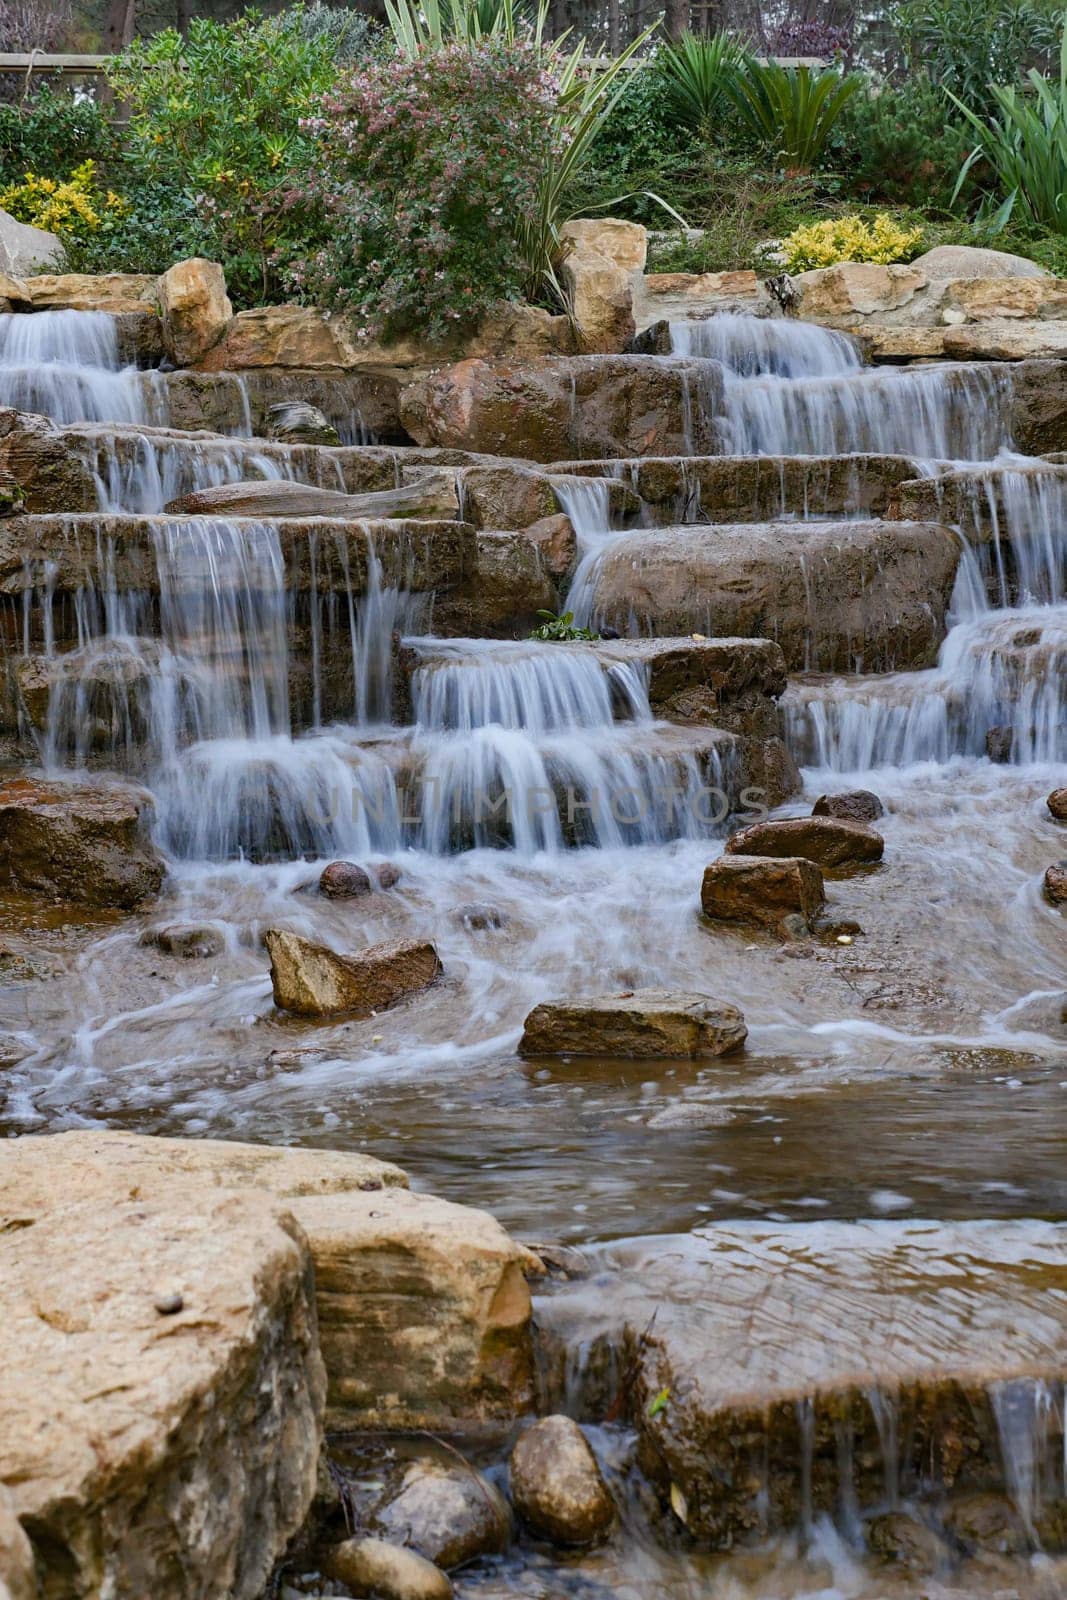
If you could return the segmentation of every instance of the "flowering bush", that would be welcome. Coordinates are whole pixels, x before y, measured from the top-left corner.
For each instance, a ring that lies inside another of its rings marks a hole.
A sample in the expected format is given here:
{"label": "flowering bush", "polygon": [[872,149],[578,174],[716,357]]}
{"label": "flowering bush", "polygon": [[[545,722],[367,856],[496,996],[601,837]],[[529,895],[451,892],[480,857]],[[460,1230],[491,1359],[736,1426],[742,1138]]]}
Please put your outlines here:
{"label": "flowering bush", "polygon": [[58,180],[27,172],[21,180],[0,191],[0,208],[7,211],[18,220],[57,234],[62,238],[81,239],[99,229],[107,216],[120,216],[128,210],[127,202],[113,192],[102,190],[97,183],[94,162],[90,159],[77,166],[67,180]]}
{"label": "flowering bush", "polygon": [[526,267],[520,243],[521,228],[536,211],[539,179],[552,153],[556,84],[528,45],[490,38],[478,44],[452,43],[409,60],[398,56],[371,61],[323,99],[320,112],[303,126],[320,140],[321,162],[306,177],[302,194],[321,203],[326,217],[325,243],[289,272],[290,283],[301,298],[354,313],[360,337],[393,336],[415,327],[436,337],[475,326],[492,306],[520,294]]}
{"label": "flowering bush", "polygon": [[868,262],[887,264],[907,259],[923,241],[923,228],[903,228],[888,213],[879,213],[871,224],[856,216],[831,219],[798,228],[781,242],[781,250],[787,272],[795,273],[845,262]]}

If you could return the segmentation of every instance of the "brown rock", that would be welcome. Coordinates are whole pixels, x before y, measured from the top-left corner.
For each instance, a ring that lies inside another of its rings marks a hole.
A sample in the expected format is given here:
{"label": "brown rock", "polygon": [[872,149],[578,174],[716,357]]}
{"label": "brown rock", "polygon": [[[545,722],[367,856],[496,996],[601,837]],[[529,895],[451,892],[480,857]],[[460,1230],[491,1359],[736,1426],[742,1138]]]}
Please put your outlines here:
{"label": "brown rock", "polygon": [[0,407],[0,471],[12,478],[21,488],[27,511],[36,513],[54,511],[85,511],[95,509],[98,499],[92,467],[79,456],[61,429],[45,417]]}
{"label": "brown rock", "polygon": [[125,784],[71,784],[16,778],[0,784],[0,884],[57,899],[100,906],[133,907],[161,890],[164,862],[148,839],[145,818],[146,795]]}
{"label": "brown rock", "polygon": [[642,263],[647,240],[643,227],[606,218],[603,222],[582,219],[564,226],[560,233],[565,254],[559,270],[579,332],[581,349],[592,352],[623,352],[635,331],[633,307],[634,290],[633,275],[642,269],[634,264],[640,256]]}
{"label": "brown rock", "polygon": [[409,1463],[369,1514],[367,1525],[369,1533],[413,1550],[442,1569],[451,1570],[484,1555],[500,1554],[508,1548],[511,1536],[511,1517],[507,1503],[494,1485],[470,1466],[425,1459]]}
{"label": "brown rock", "polygon": [[330,423],[321,409],[301,400],[289,399],[270,406],[267,413],[267,436],[274,440],[289,443],[302,443],[335,446],[341,444],[337,428]]}
{"label": "brown rock", "polygon": [[282,929],[268,929],[263,937],[271,959],[271,973],[275,1003],[280,1009],[311,1017],[344,1013],[367,1017],[432,984],[443,970],[432,943],[408,940],[380,944],[353,955],[341,955]]}
{"label": "brown rock", "polygon": [[701,891],[701,904],[704,915],[713,920],[745,923],[773,927],[786,915],[797,914],[810,924],[825,902],[821,869],[803,858],[789,859],[741,856],[731,853],[710,864],[705,870]]}
{"label": "brown rock", "polygon": [[1007,317],[991,317],[987,320],[944,329],[943,347],[945,355],[960,360],[1020,361],[1047,358],[1062,360],[1067,354],[1067,321],[1022,321]]}
{"label": "brown rock", "polygon": [[884,839],[875,830],[862,823],[836,817],[812,815],[812,817],[758,822],[732,835],[725,845],[726,854],[748,857],[801,858],[825,870],[848,868],[880,860],[884,851]]}
{"label": "brown rock", "polygon": [[856,790],[820,796],[814,804],[812,812],[813,817],[825,816],[863,823],[873,822],[884,815],[884,807],[879,797],[870,791]]}
{"label": "brown rock", "polygon": [[522,1433],[511,1454],[509,1470],[512,1497],[519,1516],[537,1534],[563,1546],[588,1546],[604,1536],[615,1521],[615,1506],[592,1449],[578,1424],[564,1415],[544,1417]]}
{"label": "brown rock", "polygon": [[14,1502],[7,1488],[0,1484],[0,1600],[37,1600],[39,1594],[33,1549],[16,1514]]}
{"label": "brown rock", "polygon": [[1052,791],[1048,797],[1047,802],[1048,809],[1054,819],[1061,821],[1067,821],[1067,786]]}
{"label": "brown rock", "polygon": [[1043,891],[1046,899],[1053,905],[1059,906],[1067,903],[1067,859],[1048,866],[1044,875],[1043,884]]}
{"label": "brown rock", "polygon": [[457,516],[458,506],[454,473],[445,470],[420,473],[413,481],[396,488],[353,494],[320,488],[289,480],[261,480],[224,484],[192,492],[170,502],[165,508],[168,513],[219,516],[276,517],[325,517],[341,520],[357,518],[432,518]]}
{"label": "brown rock", "polygon": [[572,253],[596,254],[628,273],[644,273],[647,255],[647,231],[644,226],[612,217],[576,218],[564,224],[560,231],[562,241],[572,247]]}
{"label": "brown rock", "polygon": [[1029,1549],[1028,1535],[1019,1513],[1006,1496],[987,1492],[977,1492],[953,1498],[944,1515],[945,1525],[969,1551],[991,1551],[1001,1554],[1022,1555]]}
{"label": "brown rock", "polygon": [[560,603],[559,586],[550,572],[543,547],[522,533],[480,532],[476,536],[477,561],[475,570],[452,596],[440,596],[434,603],[434,630],[443,635],[514,636],[531,630],[541,620],[537,614],[542,610],[557,611]]}
{"label": "brown rock", "polygon": [[348,365],[352,352],[337,323],[324,312],[308,307],[282,305],[256,308],[240,312],[229,321],[223,336],[196,363],[200,371],[240,371],[247,367],[343,368]]}
{"label": "brown rock", "polygon": [[983,321],[993,319],[1055,319],[1067,313],[1067,284],[1063,280],[1041,275],[1029,277],[974,277],[951,282],[945,301],[945,321],[958,321],[951,313],[958,311],[969,321]]}
{"label": "brown rock", "polygon": [[381,1600],[451,1600],[454,1588],[445,1573],[416,1553],[379,1539],[369,1538],[352,1538],[334,1548],[326,1562],[329,1573],[342,1582],[351,1593],[357,1596],[377,1596]]}
{"label": "brown rock", "polygon": [[110,273],[106,274],[41,274],[24,280],[34,309],[106,310],[112,312],[143,312],[152,295],[156,281],[152,275]]}
{"label": "brown rock", "polygon": [[686,994],[651,989],[633,993],[538,1005],[527,1017],[518,1050],[522,1056],[569,1055],[670,1058],[717,1057],[742,1047],[748,1032],[742,1014],[736,1007],[704,995]]}
{"label": "brown rock", "polygon": [[920,1573],[934,1572],[948,1563],[950,1550],[936,1532],[917,1519],[902,1512],[889,1512],[870,1519],[865,1525],[865,1536],[870,1549],[884,1560],[898,1562],[910,1570]]}
{"label": "brown rock", "polygon": [[156,280],[154,292],[159,305],[166,351],[178,367],[189,367],[198,362],[220,341],[233,316],[233,309],[227,293],[223,267],[205,258],[192,258],[176,263]]}
{"label": "brown rock", "polygon": [[389,890],[396,886],[403,876],[401,869],[391,862],[384,862],[375,870],[379,886],[383,890]]}
{"label": "brown rock", "polygon": [[319,880],[319,892],[328,898],[335,899],[358,898],[371,893],[374,887],[368,873],[356,864],[346,861],[336,861],[329,864],[324,868]]}
{"label": "brown rock", "polygon": [[914,266],[886,265],[852,262],[808,271],[795,276],[792,281],[800,295],[799,315],[805,320],[840,326],[856,326],[867,316],[899,310],[927,286],[928,275]]}
{"label": "brown rock", "polygon": [[1011,762],[1014,739],[1013,728],[1009,725],[997,725],[987,730],[985,737],[986,756],[995,764],[1007,764]]}
{"label": "brown rock", "polygon": [[544,565],[554,577],[563,577],[573,570],[577,562],[577,538],[569,517],[561,513],[539,519],[524,529],[525,537],[539,548]]}
{"label": "brown rock", "polygon": [[191,924],[173,924],[162,927],[146,930],[141,942],[155,947],[166,953],[186,959],[201,959],[220,955],[225,948],[225,938],[216,927]]}

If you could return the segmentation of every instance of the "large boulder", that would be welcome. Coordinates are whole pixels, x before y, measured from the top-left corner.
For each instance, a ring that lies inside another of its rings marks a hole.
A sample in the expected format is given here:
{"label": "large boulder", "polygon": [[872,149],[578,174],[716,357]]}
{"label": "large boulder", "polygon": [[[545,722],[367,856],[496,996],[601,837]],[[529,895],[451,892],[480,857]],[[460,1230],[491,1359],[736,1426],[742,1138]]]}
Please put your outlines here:
{"label": "large boulder", "polygon": [[[715,273],[647,273],[635,282],[635,321],[642,334],[680,320],[697,319],[725,311],[759,315],[771,314],[774,307],[767,291],[753,270],[739,269]],[[650,353],[669,353],[671,347],[669,331],[664,337],[657,332],[647,343],[643,337],[632,347]]]}
{"label": "large boulder", "polygon": [[714,363],[661,363],[634,356],[590,355],[515,362],[473,359],[462,361],[409,384],[401,393],[401,421],[415,442],[545,462],[655,455],[714,454],[719,447],[716,417],[722,412],[722,376]]}
{"label": "large boulder", "polygon": [[742,1013],[732,1005],[707,996],[650,989],[603,997],[541,1004],[528,1014],[518,1049],[522,1056],[575,1055],[678,1058],[717,1057],[740,1048],[748,1035]]}
{"label": "large boulder", "polygon": [[64,1194],[63,1168],[47,1162],[35,1194],[22,1191],[8,1177],[8,1156],[14,1144],[50,1145],[52,1140],[9,1141],[0,1159],[0,1476],[36,1554],[46,1597],[127,1600],[150,1593],[163,1600],[226,1595],[235,1600],[255,1600],[311,1506],[322,1437],[325,1376],[317,1339],[313,1273],[306,1239],[285,1205],[264,1194],[217,1191],[187,1180],[150,1183],[133,1194],[120,1182],[106,1192]]}
{"label": "large boulder", "polygon": [[26,511],[34,513],[90,511],[98,505],[98,492],[92,464],[78,450],[69,436],[47,417],[0,407],[0,472],[14,480],[21,490]]}
{"label": "large boulder", "polygon": [[57,235],[18,221],[7,212],[0,208],[0,271],[17,279],[24,279],[60,263],[63,255],[62,245]]}
{"label": "large boulder", "polygon": [[509,1466],[510,1489],[517,1512],[534,1533],[563,1546],[586,1546],[605,1536],[615,1520],[615,1506],[590,1445],[578,1424],[567,1416],[554,1415],[539,1420],[521,1434],[512,1451]]}
{"label": "large boulder", "polygon": [[379,944],[353,955],[339,954],[284,929],[268,929],[263,938],[271,960],[271,974],[275,1003],[282,1010],[305,1016],[326,1016],[338,1014],[367,1017],[432,984],[443,970],[435,949],[430,942],[409,940]]}
{"label": "large boulder", "polygon": [[929,282],[929,274],[913,265],[888,265],[848,262],[799,273],[791,280],[799,296],[798,314],[802,319],[836,327],[855,328],[863,326],[865,319],[872,317],[883,318],[909,307],[908,321],[919,320],[912,303]]}
{"label": "large boulder", "polygon": [[727,854],[753,857],[800,858],[813,863],[825,870],[846,869],[882,860],[884,841],[881,835],[864,823],[831,816],[814,815],[807,817],[757,822],[732,835],[724,846]]}
{"label": "large boulder", "polygon": [[583,350],[591,352],[623,352],[635,332],[633,305],[635,277],[643,271],[647,249],[647,233],[643,226],[611,218],[597,219],[576,219],[564,225],[560,237],[565,252],[560,271],[580,335]]}
{"label": "large boulder", "polygon": [[479,532],[476,537],[477,559],[475,569],[452,595],[439,597],[434,606],[434,629],[442,635],[511,637],[529,631],[539,623],[539,611],[557,612],[560,604],[560,590],[548,546],[525,532]]}
{"label": "large boulder", "polygon": [[702,635],[776,639],[791,670],[881,670],[933,664],[945,633],[945,620],[960,556],[959,537],[937,523],[856,521],[695,525],[631,533],[611,543],[601,559],[594,587],[593,616],[624,634],[637,629],[662,636]]}
{"label": "large boulder", "polygon": [[701,905],[704,915],[712,921],[734,922],[774,928],[786,917],[796,915],[809,925],[822,909],[825,899],[821,869],[813,863],[800,858],[786,859],[731,854],[723,856],[705,868],[701,889]]}
{"label": "large boulder", "polygon": [[1020,279],[1048,277],[1047,270],[1028,258],[990,248],[953,245],[943,245],[932,248],[910,262],[911,268],[922,273],[930,280],[963,280],[975,278]]}
{"label": "large boulder", "polygon": [[998,316],[982,321],[946,328],[941,347],[946,356],[965,361],[991,360],[1020,362],[1025,360],[1050,358],[1059,361],[1067,356],[1067,320],[1051,321],[1020,321],[1011,316]]}
{"label": "large boulder", "polygon": [[164,862],[148,838],[146,818],[147,795],[121,783],[76,784],[15,777],[0,784],[0,885],[61,900],[98,906],[133,907],[159,892],[164,878]]}
{"label": "large boulder", "polygon": [[159,277],[155,285],[155,294],[159,304],[165,348],[177,367],[193,366],[221,339],[233,315],[233,309],[227,293],[224,271],[218,263],[202,258],[193,258],[177,262]]}

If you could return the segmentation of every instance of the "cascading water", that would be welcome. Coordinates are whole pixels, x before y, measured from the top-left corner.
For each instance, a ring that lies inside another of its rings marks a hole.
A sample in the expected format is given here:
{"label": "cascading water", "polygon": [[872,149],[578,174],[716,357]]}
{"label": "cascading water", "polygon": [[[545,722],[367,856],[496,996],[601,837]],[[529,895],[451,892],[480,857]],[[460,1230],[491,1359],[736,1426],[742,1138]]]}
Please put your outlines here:
{"label": "cascading water", "polygon": [[121,362],[116,318],[105,312],[61,311],[0,315],[0,404],[24,411],[42,413],[61,423],[92,421],[133,424],[157,421],[151,401],[151,376]]}

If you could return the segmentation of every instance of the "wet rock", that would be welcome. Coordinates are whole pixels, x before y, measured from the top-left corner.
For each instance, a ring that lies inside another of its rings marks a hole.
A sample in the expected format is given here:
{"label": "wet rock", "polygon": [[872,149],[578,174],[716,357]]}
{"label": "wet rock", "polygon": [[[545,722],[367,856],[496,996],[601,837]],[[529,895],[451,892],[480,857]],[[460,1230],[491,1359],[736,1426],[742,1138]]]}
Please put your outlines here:
{"label": "wet rock", "polygon": [[7,1488],[0,1484],[0,1597],[4,1600],[38,1600],[39,1591],[33,1549],[16,1513],[13,1499]]}
{"label": "wet rock", "polygon": [[432,984],[443,970],[434,947],[430,942],[409,940],[383,943],[352,955],[341,955],[283,929],[268,929],[263,938],[271,960],[271,973],[275,1003],[280,1009],[309,1017],[346,1013],[365,1018]]}
{"label": "wet rock", "polygon": [[577,562],[577,540],[574,528],[569,517],[561,513],[539,519],[523,530],[526,538],[538,547],[547,570],[555,577],[562,577],[572,571]]}
{"label": "wet rock", "polygon": [[134,907],[161,890],[165,865],[147,836],[145,794],[123,783],[73,784],[16,778],[0,784],[0,884],[32,893],[97,906]]}
{"label": "wet rock", "polygon": [[22,512],[25,508],[25,497],[21,487],[12,476],[5,472],[0,471],[0,517],[12,515]]}
{"label": "wet rock", "polygon": [[346,899],[363,897],[373,892],[374,886],[368,873],[358,865],[348,861],[339,860],[329,863],[323,870],[318,883],[319,894],[331,899]]}
{"label": "wet rock", "polygon": [[511,1454],[509,1469],[511,1493],[518,1514],[535,1533],[565,1547],[590,1545],[605,1535],[614,1521],[615,1507],[591,1447],[577,1422],[558,1414],[536,1422],[520,1436]]}
{"label": "wet rock", "polygon": [[758,822],[732,835],[725,844],[725,852],[730,855],[804,859],[825,870],[842,870],[872,863],[881,859],[884,851],[884,841],[881,835],[864,823],[849,821],[838,817],[814,815],[810,817]]}
{"label": "wet rock", "polygon": [[813,805],[812,816],[824,816],[864,823],[870,823],[882,817],[885,809],[879,797],[871,791],[857,790],[820,796]]}
{"label": "wet rock", "polygon": [[16,1065],[32,1053],[32,1047],[16,1035],[9,1032],[0,1032],[0,1069],[9,1068]]}
{"label": "wet rock", "polygon": [[19,279],[25,279],[62,261],[63,249],[60,239],[53,233],[18,221],[5,210],[0,209],[0,271]]}
{"label": "wet rock", "polygon": [[1045,898],[1051,904],[1055,906],[1067,904],[1067,859],[1048,866],[1043,879],[1043,890]]}
{"label": "wet rock", "polygon": [[154,292],[159,306],[165,349],[177,368],[193,366],[221,339],[234,313],[227,293],[224,271],[219,264],[203,258],[191,258],[176,263],[156,280]]}
{"label": "wet rock", "polygon": [[333,1549],[327,1561],[327,1570],[356,1596],[375,1596],[382,1600],[449,1600],[453,1593],[452,1585],[445,1573],[416,1553],[379,1539],[354,1537]]}
{"label": "wet rock", "polygon": [[543,547],[522,533],[500,532],[479,532],[476,537],[476,567],[453,596],[443,596],[434,602],[434,627],[442,634],[514,637],[528,631],[538,624],[540,610],[558,611],[561,590],[549,569]]}
{"label": "wet rock", "polygon": [[546,1277],[570,1281],[588,1278],[592,1270],[589,1262],[579,1249],[555,1241],[523,1241],[537,1263],[527,1273],[528,1277]]}
{"label": "wet rock", "polygon": [[398,1484],[373,1508],[368,1520],[368,1532],[411,1549],[441,1568],[451,1570],[483,1555],[498,1554],[507,1549],[511,1536],[511,1516],[504,1497],[484,1476],[464,1464],[447,1465],[433,1460],[419,1460],[405,1467]]}
{"label": "wet rock", "polygon": [[498,931],[507,927],[511,919],[505,911],[489,903],[474,902],[456,908],[452,914],[452,919],[456,924],[469,931]]}
{"label": "wet rock", "polygon": [[458,507],[454,473],[446,470],[425,472],[399,487],[353,494],[311,486],[288,480],[255,480],[242,483],[228,483],[191,492],[170,502],[165,509],[176,514],[265,517],[326,517],[342,520],[357,518],[416,518],[455,517]]}
{"label": "wet rock", "polygon": [[902,1512],[889,1512],[871,1519],[865,1526],[866,1543],[873,1553],[888,1561],[896,1562],[917,1573],[932,1573],[945,1566],[950,1561],[950,1552],[945,1543],[934,1530],[914,1517]]}
{"label": "wet rock", "polygon": [[1017,451],[1029,455],[1043,455],[1067,449],[1067,369],[1061,360],[1034,359],[1020,362],[1010,369],[1011,393],[1010,431]]}
{"label": "wet rock", "polygon": [[[1055,1039],[1067,1041],[1067,989],[1050,994],[1034,996],[1023,1004],[1012,1008],[1009,1024],[1012,1028],[1046,1034]],[[1011,1066],[1013,1074],[1017,1063],[1013,1060]],[[1025,1064],[1033,1065],[1033,1058]]]}
{"label": "wet rock", "polygon": [[220,955],[225,948],[225,938],[219,929],[209,926],[190,924],[173,924],[163,927],[148,929],[142,937],[141,943],[156,947],[165,953],[187,959],[202,959]]}
{"label": "wet rock", "polygon": [[[47,1592],[80,1600],[149,1593],[170,1600],[196,1592],[256,1600],[310,1507],[322,1438],[325,1376],[316,1333],[313,1272],[308,1247],[285,1205],[266,1194],[237,1194],[178,1179],[148,1184],[130,1199],[128,1183],[95,1194],[61,1164],[44,1159],[36,1194],[11,1185],[7,1156],[0,1166],[0,1362],[0,1473],[47,1577]],[[182,1309],[162,1315],[155,1304],[160,1283],[181,1285]],[[50,1146],[47,1136],[17,1143]]]}
{"label": "wet rock", "polygon": [[736,922],[773,927],[789,914],[799,914],[809,925],[822,908],[825,899],[821,869],[806,859],[785,859],[729,854],[710,864],[705,870],[701,890],[701,906],[705,916],[716,921]]}
{"label": "wet rock", "polygon": [[985,746],[987,757],[993,762],[999,764],[1011,763],[1013,743],[1013,728],[1009,725],[998,725],[987,730],[985,738]]}
{"label": "wet rock", "polygon": [[91,466],[80,458],[62,430],[45,417],[0,407],[0,470],[19,486],[28,512],[91,510],[98,503]]}
{"label": "wet rock", "polygon": [[283,442],[338,446],[341,442],[337,429],[327,418],[321,409],[306,402],[289,399],[270,406],[267,411],[266,430],[268,438]]}
{"label": "wet rock", "polygon": [[595,585],[594,612],[625,634],[635,618],[643,630],[662,636],[704,635],[730,639],[773,638],[780,645],[790,670],[852,671],[861,656],[865,671],[932,664],[945,634],[945,621],[960,554],[957,536],[935,522],[852,522],[700,524],[633,532],[612,543],[602,558]]}
{"label": "wet rock", "polygon": [[1061,821],[1067,821],[1067,787],[1053,790],[1048,797],[1047,802],[1048,809],[1054,819]]}
{"label": "wet rock", "polygon": [[538,1005],[527,1017],[518,1049],[521,1056],[588,1055],[611,1057],[673,1058],[716,1057],[741,1048],[748,1033],[742,1014],[736,1007],[708,996],[650,989],[623,994]]}
{"label": "wet rock", "polygon": [[401,869],[391,862],[386,862],[379,865],[375,870],[379,887],[385,891],[392,889],[400,882],[403,876]]}
{"label": "wet rock", "polygon": [[1000,1554],[1024,1554],[1030,1545],[1023,1521],[1009,1499],[996,1493],[978,1492],[952,1499],[944,1515],[944,1524],[968,1551],[978,1550]]}

